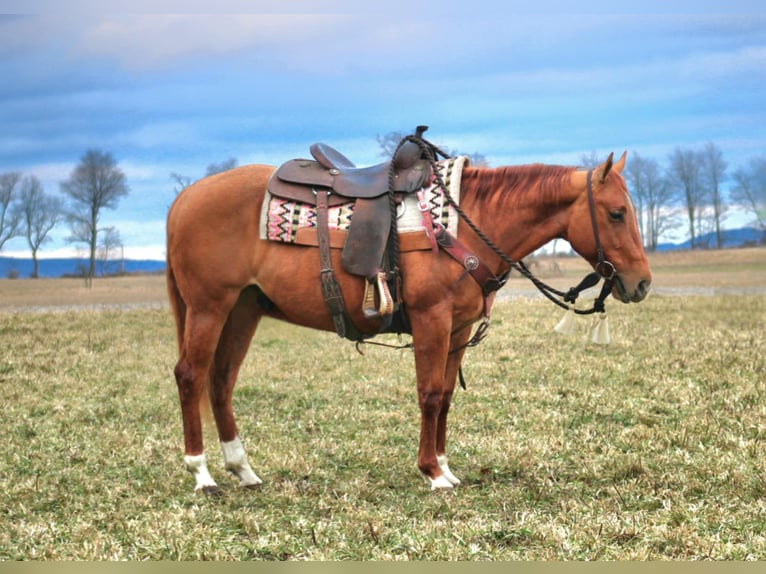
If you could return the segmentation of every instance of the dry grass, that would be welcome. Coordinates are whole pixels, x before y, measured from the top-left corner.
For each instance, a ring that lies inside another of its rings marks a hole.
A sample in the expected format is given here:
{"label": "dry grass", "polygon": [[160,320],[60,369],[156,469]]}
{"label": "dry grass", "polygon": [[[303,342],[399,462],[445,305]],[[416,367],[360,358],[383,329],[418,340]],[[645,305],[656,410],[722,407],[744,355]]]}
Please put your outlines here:
{"label": "dry grass", "polygon": [[[130,307],[30,313],[7,308],[0,315],[0,415],[4,433],[0,446],[0,559],[38,559],[495,560],[766,559],[766,340],[763,336],[766,296],[659,296],[639,305],[609,304],[614,344],[605,348],[588,344],[588,321],[572,339],[551,333],[559,314],[545,301],[517,299],[497,303],[490,337],[464,360],[469,390],[456,393],[450,436],[451,465],[465,483],[453,492],[430,494],[415,465],[418,422],[411,353],[370,348],[362,357],[335,336],[269,321],[258,331],[234,397],[242,434],[264,487],[257,491],[240,491],[222,471],[216,449],[210,450],[211,469],[223,488],[223,496],[210,498],[192,493],[192,481],[182,468],[182,435],[172,370],[176,355],[169,310]],[[117,279],[111,288],[145,281],[162,286],[161,277]]]}
{"label": "dry grass", "polygon": [[0,309],[51,309],[75,306],[96,308],[106,306],[164,305],[167,299],[164,274],[148,274],[95,279],[91,288],[86,287],[84,280],[77,278],[6,280],[0,280]]}

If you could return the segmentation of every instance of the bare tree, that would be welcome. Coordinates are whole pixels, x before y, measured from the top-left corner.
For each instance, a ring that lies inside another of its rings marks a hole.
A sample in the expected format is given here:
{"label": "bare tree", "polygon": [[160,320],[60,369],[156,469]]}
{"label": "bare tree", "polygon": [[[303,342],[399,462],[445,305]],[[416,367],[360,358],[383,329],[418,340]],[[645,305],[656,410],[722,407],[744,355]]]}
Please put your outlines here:
{"label": "bare tree", "polygon": [[[99,241],[97,256],[101,273],[103,275],[109,272],[109,265],[116,260],[123,261],[122,252],[123,254],[123,244],[118,230],[114,227],[105,227],[102,231]],[[122,273],[124,270],[121,264],[117,272]]]}
{"label": "bare tree", "polygon": [[651,251],[655,251],[659,243],[659,238],[665,233],[673,229],[679,225],[676,210],[672,207],[673,199],[672,188],[662,175],[659,165],[655,159],[643,159],[643,182],[644,202],[646,214],[646,226],[648,238],[647,245]]}
{"label": "bare tree", "polygon": [[129,190],[125,176],[110,153],[96,150],[88,150],[67,181],[61,183],[62,192],[71,199],[71,207],[68,216],[72,230],[71,241],[88,244],[89,252],[89,261],[87,282],[90,286],[95,273],[96,252],[98,243],[99,223],[102,209],[115,209],[121,198],[128,194]]}
{"label": "bare tree", "polygon": [[742,205],[754,218],[754,222],[761,230],[766,231],[766,157],[757,157],[750,160],[747,167],[740,167],[733,175],[735,185],[731,190],[731,200]]}
{"label": "bare tree", "polygon": [[594,150],[586,154],[581,155],[580,164],[582,167],[589,168],[593,168],[599,165],[603,161],[595,150]]}
{"label": "bare tree", "polygon": [[215,163],[211,163],[206,169],[206,176],[214,175],[215,174],[224,172],[235,168],[238,164],[238,159],[232,157],[220,162]]}
{"label": "bare tree", "polygon": [[691,248],[697,248],[697,238],[701,229],[702,217],[704,213],[704,189],[700,181],[702,169],[701,155],[694,150],[677,148],[671,155],[668,170],[668,178],[671,185],[678,190],[687,215]]}
{"label": "bare tree", "polygon": [[644,206],[648,193],[646,180],[647,176],[647,161],[637,153],[633,153],[627,165],[624,173],[632,196],[635,200],[636,215],[640,232],[646,247],[649,244],[648,221],[644,224],[646,219],[651,219],[651,214],[646,213]]}
{"label": "bare tree", "polygon": [[665,233],[678,225],[676,210],[672,207],[673,199],[672,189],[666,179],[662,177],[659,165],[656,160],[645,158],[634,152],[631,156],[624,173],[632,195],[635,199],[640,231],[642,235],[645,247],[651,251],[655,251],[659,243],[659,238]]}
{"label": "bare tree", "polygon": [[174,190],[177,195],[187,187],[193,183],[193,178],[189,177],[176,172],[171,172],[170,177],[175,183]]}
{"label": "bare tree", "polygon": [[489,167],[490,165],[489,161],[484,154],[478,152],[468,153],[461,153],[457,152],[448,154],[452,156],[459,155],[465,155],[468,159],[471,166],[476,167]]}
{"label": "bare tree", "polygon": [[[208,165],[206,169],[205,176],[209,176],[236,168],[238,164],[238,159],[231,157],[220,162],[215,162]],[[181,174],[177,172],[171,172],[170,177],[174,184],[174,189],[176,196],[195,181],[192,177]]]}
{"label": "bare tree", "polygon": [[721,249],[723,245],[721,224],[725,214],[726,210],[722,195],[721,184],[725,177],[725,173],[727,168],[727,164],[720,149],[713,142],[708,142],[703,149],[701,153],[702,169],[702,180],[706,188],[707,194],[712,207],[712,214],[716,240],[716,248]]}
{"label": "bare tree", "polygon": [[32,277],[37,278],[39,274],[38,252],[42,244],[49,239],[48,234],[60,220],[63,214],[63,204],[60,198],[46,194],[39,180],[34,176],[29,176],[23,179],[21,188],[20,211],[22,219],[21,225],[32,253],[33,263]]}
{"label": "bare tree", "polygon": [[376,137],[377,142],[381,148],[381,153],[380,155],[386,158],[391,158],[396,150],[400,142],[408,135],[399,131],[393,131],[381,136],[379,133]]}
{"label": "bare tree", "polygon": [[16,199],[16,189],[22,177],[21,172],[8,172],[0,174],[0,251],[6,242],[19,234],[19,226],[21,217],[14,200]]}

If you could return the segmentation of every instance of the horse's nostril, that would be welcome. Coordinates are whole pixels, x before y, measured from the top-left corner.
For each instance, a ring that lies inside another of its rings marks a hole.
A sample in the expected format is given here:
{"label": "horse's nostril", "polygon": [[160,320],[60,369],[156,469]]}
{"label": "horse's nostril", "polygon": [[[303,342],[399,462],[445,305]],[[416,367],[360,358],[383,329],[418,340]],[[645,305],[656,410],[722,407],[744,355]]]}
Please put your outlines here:
{"label": "horse's nostril", "polygon": [[646,280],[641,280],[637,286],[636,294],[642,299],[646,296],[650,288],[650,282]]}

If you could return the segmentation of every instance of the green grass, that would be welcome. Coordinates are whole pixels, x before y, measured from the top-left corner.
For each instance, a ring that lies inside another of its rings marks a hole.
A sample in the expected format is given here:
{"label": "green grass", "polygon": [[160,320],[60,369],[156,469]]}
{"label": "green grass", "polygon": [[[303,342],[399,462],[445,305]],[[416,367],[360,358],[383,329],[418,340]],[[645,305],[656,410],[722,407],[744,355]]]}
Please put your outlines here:
{"label": "green grass", "polygon": [[0,443],[0,559],[234,559],[297,560],[766,559],[766,353],[764,296],[725,297],[655,297],[638,306],[609,305],[613,345],[604,348],[590,344],[586,318],[580,333],[567,339],[552,332],[559,315],[549,302],[503,301],[495,306],[490,337],[464,360],[468,390],[456,392],[449,435],[450,464],[464,483],[455,491],[431,493],[415,465],[419,424],[411,352],[366,347],[364,357],[335,336],[268,321],[258,331],[234,397],[240,428],[254,468],[265,482],[259,491],[240,491],[222,469],[214,433],[208,435],[210,466],[223,491],[219,497],[196,494],[182,463],[182,431],[174,381],[175,343],[169,311],[148,309],[37,313],[0,313],[0,374],[3,439]]}

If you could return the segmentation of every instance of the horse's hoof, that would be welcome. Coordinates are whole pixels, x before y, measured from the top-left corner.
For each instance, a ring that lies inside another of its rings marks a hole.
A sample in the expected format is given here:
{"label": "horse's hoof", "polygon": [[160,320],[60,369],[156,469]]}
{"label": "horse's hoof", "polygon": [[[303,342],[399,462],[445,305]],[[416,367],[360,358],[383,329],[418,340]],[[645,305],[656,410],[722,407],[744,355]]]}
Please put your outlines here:
{"label": "horse's hoof", "polygon": [[254,483],[240,484],[240,488],[241,488],[249,490],[259,490],[262,486],[262,482],[256,482]]}
{"label": "horse's hoof", "polygon": [[208,485],[210,486],[205,486],[197,490],[207,495],[210,496],[221,496],[222,492],[217,485]]}
{"label": "horse's hoof", "polygon": [[451,471],[448,464],[447,457],[443,455],[439,455],[441,456],[437,456],[437,461],[442,472],[442,476],[454,486],[458,486],[461,482]]}
{"label": "horse's hoof", "polygon": [[448,480],[444,475],[440,475],[440,476],[434,479],[429,477],[430,482],[432,491],[437,490],[442,490],[455,488],[454,487],[453,483]]}

